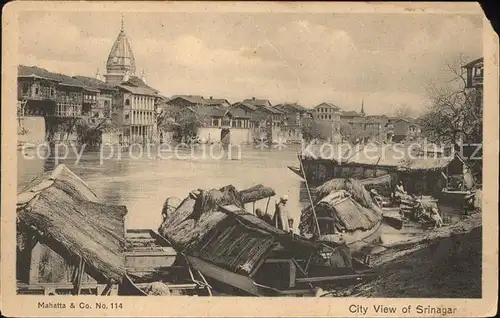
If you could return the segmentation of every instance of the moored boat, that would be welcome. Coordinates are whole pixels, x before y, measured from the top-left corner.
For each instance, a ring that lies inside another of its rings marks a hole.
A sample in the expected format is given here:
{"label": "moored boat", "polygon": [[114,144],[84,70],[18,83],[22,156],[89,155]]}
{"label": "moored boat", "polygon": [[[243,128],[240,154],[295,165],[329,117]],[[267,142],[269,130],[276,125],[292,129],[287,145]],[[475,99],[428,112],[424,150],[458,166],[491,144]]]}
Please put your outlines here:
{"label": "moored boat", "polygon": [[231,294],[261,296],[286,295],[313,295],[316,286],[373,277],[375,273],[357,273],[359,266],[353,266],[353,261],[348,248],[343,244],[333,244],[329,246],[320,242],[315,242],[300,236],[285,232],[265,222],[245,210],[238,191],[230,185],[217,190],[201,190],[192,192],[162,224],[159,229],[159,233],[168,239],[179,252],[186,256],[190,266],[199,271],[206,277],[209,284],[216,290]]}

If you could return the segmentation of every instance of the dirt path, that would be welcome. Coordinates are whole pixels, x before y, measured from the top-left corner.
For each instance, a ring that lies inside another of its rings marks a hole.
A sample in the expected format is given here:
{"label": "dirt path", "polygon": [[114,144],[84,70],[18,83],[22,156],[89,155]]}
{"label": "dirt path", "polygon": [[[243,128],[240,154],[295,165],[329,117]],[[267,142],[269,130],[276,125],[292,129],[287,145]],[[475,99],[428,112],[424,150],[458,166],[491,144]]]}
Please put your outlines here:
{"label": "dirt path", "polygon": [[482,260],[482,231],[481,214],[479,213],[450,226],[434,230],[421,237],[416,238],[372,256],[372,265],[381,269],[381,276],[375,280],[337,291],[333,296],[384,297],[414,297],[425,298],[429,297],[450,298],[481,298]]}

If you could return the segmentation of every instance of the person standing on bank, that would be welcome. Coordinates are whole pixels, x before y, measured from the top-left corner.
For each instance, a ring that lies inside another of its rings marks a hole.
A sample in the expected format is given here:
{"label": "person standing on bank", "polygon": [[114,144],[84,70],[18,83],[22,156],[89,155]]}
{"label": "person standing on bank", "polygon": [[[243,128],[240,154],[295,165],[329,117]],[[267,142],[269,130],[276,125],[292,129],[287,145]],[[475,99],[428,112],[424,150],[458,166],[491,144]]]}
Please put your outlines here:
{"label": "person standing on bank", "polygon": [[272,221],[274,226],[287,232],[291,231],[290,230],[289,223],[290,222],[286,208],[286,204],[288,200],[288,196],[284,194],[276,204],[275,209],[275,213]]}

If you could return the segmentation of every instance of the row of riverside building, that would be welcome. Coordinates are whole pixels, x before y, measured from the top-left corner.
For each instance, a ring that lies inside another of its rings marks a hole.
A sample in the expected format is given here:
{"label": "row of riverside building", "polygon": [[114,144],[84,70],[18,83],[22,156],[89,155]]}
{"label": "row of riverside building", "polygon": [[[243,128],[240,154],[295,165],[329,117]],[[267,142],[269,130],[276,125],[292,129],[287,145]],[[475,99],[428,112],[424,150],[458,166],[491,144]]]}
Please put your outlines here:
{"label": "row of riverside building", "polygon": [[313,121],[319,136],[323,139],[332,142],[342,142],[341,125],[349,125],[363,141],[394,142],[416,138],[420,137],[420,129],[413,119],[389,117],[384,115],[366,115],[362,104],[360,112],[352,111],[344,111],[333,103],[324,102],[312,108],[308,108],[296,103],[285,103],[273,105],[268,99],[259,99],[254,97],[231,104],[228,100],[211,97],[207,98],[197,95],[177,95],[168,100],[164,100],[160,106],[164,109],[189,110],[204,118],[204,124],[199,130],[199,140],[210,143],[221,141],[227,135],[226,131],[230,129],[229,142],[234,143],[245,143],[253,141],[271,138],[275,142],[301,143],[303,136],[303,128],[308,121]]}
{"label": "row of riverside building", "polygon": [[[418,125],[413,119],[389,117],[384,115],[365,115],[363,101],[360,111],[344,111],[334,103],[324,102],[311,108],[304,107],[296,103],[285,103],[274,105],[267,99],[249,98],[232,104],[226,99],[189,95],[175,95],[169,98],[161,95],[158,90],[146,84],[143,71],[141,76],[136,76],[136,65],[132,49],[125,33],[122,20],[121,30],[111,49],[106,62],[106,72],[102,77],[98,70],[94,77],[80,76],[72,76],[51,72],[40,67],[18,65],[18,105],[19,131],[25,140],[44,140],[47,127],[43,127],[43,119],[48,117],[63,118],[83,118],[93,122],[111,117],[118,118],[119,129],[105,136],[103,141],[121,144],[168,141],[172,134],[162,125],[157,126],[158,118],[175,122],[177,118],[169,118],[163,115],[172,111],[188,111],[202,119],[202,124],[198,131],[198,139],[203,142],[214,143],[225,141],[235,144],[248,143],[263,139],[278,142],[301,142],[303,137],[303,128],[308,121],[314,121],[315,128],[322,138],[334,142],[342,142],[341,126],[349,126],[363,141],[396,142],[419,138],[421,133]],[[476,63],[470,67],[471,79],[478,74]]]}

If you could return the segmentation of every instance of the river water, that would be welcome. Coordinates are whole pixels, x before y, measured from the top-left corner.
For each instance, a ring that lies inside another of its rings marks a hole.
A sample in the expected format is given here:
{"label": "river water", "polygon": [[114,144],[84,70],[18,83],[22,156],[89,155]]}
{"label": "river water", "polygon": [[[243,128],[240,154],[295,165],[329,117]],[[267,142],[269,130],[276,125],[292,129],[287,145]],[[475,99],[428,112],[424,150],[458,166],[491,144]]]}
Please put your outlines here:
{"label": "river water", "polygon": [[[289,197],[288,208],[289,212],[294,219],[294,226],[297,227],[302,205],[307,203],[307,192],[301,179],[288,169],[287,165],[298,165],[297,152],[301,146],[289,147],[280,149],[249,146],[231,149],[231,153],[216,146],[201,145],[191,149],[169,149],[163,148],[137,149],[121,152],[106,148],[102,151],[88,152],[84,153],[78,163],[74,150],[66,150],[60,148],[58,156],[46,149],[18,151],[18,190],[35,177],[45,171],[52,170],[58,164],[64,164],[84,180],[103,202],[127,206],[126,228],[148,228],[157,229],[161,221],[161,209],[166,197],[174,196],[182,199],[188,195],[190,191],[201,188],[206,189],[218,188],[230,184],[240,190],[259,184],[271,187],[276,191],[276,197],[272,199],[269,205],[269,213],[274,212],[274,201],[286,193]],[[265,210],[267,199],[256,203],[256,207]]]}

